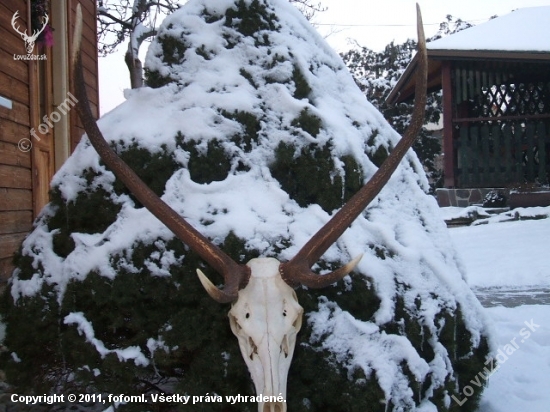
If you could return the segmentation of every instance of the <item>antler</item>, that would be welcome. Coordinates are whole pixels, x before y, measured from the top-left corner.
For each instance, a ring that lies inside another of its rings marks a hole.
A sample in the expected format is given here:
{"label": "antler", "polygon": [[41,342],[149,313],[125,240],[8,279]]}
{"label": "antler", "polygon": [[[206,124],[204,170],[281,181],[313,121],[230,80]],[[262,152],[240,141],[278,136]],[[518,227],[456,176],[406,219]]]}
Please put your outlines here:
{"label": "antler", "polygon": [[16,20],[18,19],[19,15],[19,11],[17,10],[14,14],[11,21],[12,26],[16,32],[22,36],[24,38],[28,38],[28,37],[26,29],[24,33],[19,30],[19,26],[16,26]]}
{"label": "antler", "polygon": [[28,40],[35,41],[40,34],[45,29],[47,24],[49,21],[49,17],[47,14],[43,16],[43,25],[41,29],[39,30],[34,31],[32,36]]}
{"label": "antler", "polygon": [[18,26],[16,26],[16,20],[18,19],[19,15],[19,11],[16,11],[13,16],[11,21],[12,25],[12,26],[16,32],[22,36],[25,40],[31,41],[35,41],[40,34],[44,30],[46,26],[49,21],[49,17],[47,14],[43,16],[43,25],[41,29],[40,30],[36,30],[34,31],[32,36],[28,36],[26,29],[25,32],[21,32]]}
{"label": "antler", "polygon": [[[250,275],[249,268],[243,265],[238,264],[208,239],[195,229],[155,194],[111,148],[105,140],[94,119],[90,108],[84,81],[80,49],[80,44],[82,28],[82,16],[79,4],[77,10],[77,22],[75,28],[73,55],[75,93],[78,100],[77,109],[85,130],[93,146],[103,161],[126,186],[142,204],[179,238],[219,273],[223,275],[225,283],[224,289],[220,290],[210,283],[205,286],[210,295],[221,304],[236,300],[240,288],[246,286]],[[204,280],[199,276],[204,286]]]}
{"label": "antler", "polygon": [[401,139],[384,163],[380,167],[369,182],[358,191],[301,249],[296,256],[288,262],[281,264],[280,271],[283,278],[289,285],[294,286],[301,284],[313,288],[323,288],[341,279],[352,270],[362,257],[361,255],[340,269],[323,276],[313,273],[310,268],[341,235],[379,193],[388,181],[407,151],[413,144],[423,124],[427,95],[427,53],[420,9],[417,3],[418,47],[419,59],[417,68],[416,97],[411,122]]}

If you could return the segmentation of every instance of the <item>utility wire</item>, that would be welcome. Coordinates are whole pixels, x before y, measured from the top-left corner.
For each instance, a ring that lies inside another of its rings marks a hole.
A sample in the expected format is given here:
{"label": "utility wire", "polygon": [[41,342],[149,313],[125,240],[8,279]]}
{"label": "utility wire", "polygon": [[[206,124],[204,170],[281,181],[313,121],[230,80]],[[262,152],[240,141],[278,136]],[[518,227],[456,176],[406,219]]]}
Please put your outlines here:
{"label": "utility wire", "polygon": [[[350,24],[328,23],[313,23],[314,25],[319,26],[328,26],[349,27],[416,27],[416,24]],[[470,20],[466,20],[462,19],[462,21],[470,23],[475,23],[488,21],[486,19]],[[438,23],[424,23],[424,26],[439,26],[442,22]]]}

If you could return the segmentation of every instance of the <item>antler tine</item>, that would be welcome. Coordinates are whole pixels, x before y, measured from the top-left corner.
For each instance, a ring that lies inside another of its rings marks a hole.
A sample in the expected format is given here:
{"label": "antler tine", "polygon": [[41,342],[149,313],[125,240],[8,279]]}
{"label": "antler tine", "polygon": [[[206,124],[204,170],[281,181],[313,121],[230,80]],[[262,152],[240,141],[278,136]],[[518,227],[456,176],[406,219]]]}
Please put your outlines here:
{"label": "antler tine", "polygon": [[379,193],[388,181],[402,159],[415,140],[423,124],[427,95],[427,53],[420,9],[417,3],[418,47],[417,78],[415,91],[416,95],[412,119],[402,138],[368,183],[359,190],[301,249],[293,259],[281,265],[281,273],[286,282],[292,286],[302,284],[312,288],[320,288],[325,287],[339,280],[352,270],[359,261],[361,256],[356,258],[346,266],[332,273],[322,276],[313,273],[310,268],[341,235]]}
{"label": "antler tine", "polygon": [[43,20],[43,25],[41,29],[40,30],[36,30],[34,31],[32,36],[30,37],[35,40],[36,40],[39,35],[43,32],[46,27],[46,26],[49,21],[49,17],[47,14],[43,17],[42,22]]}
{"label": "antler tine", "polygon": [[217,294],[211,296],[221,303],[226,303],[236,300],[239,289],[245,286],[248,281],[249,275],[248,267],[238,264],[208,239],[194,228],[157,196],[111,148],[105,140],[92,115],[85,86],[79,45],[81,37],[82,18],[79,4],[77,10],[77,23],[75,28],[73,56],[75,93],[78,101],[77,109],[85,130],[94,148],[105,163],[147,209],[152,213],[179,238],[219,273],[223,275],[226,287]]}
{"label": "antler tine", "polygon": [[17,33],[22,36],[27,36],[27,32],[25,29],[25,33],[21,32],[18,25],[16,27],[16,22],[19,16],[19,11],[17,10],[14,14],[11,21],[12,25],[12,26]]}

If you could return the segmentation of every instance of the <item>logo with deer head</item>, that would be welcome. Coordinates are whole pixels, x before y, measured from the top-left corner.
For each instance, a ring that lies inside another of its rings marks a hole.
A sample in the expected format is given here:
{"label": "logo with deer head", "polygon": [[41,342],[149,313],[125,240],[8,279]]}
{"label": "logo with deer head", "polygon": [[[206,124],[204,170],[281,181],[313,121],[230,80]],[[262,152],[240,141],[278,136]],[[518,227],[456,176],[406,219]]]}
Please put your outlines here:
{"label": "logo with deer head", "polygon": [[25,43],[26,50],[28,54],[32,53],[37,39],[39,35],[43,32],[49,22],[49,18],[46,13],[42,18],[42,27],[38,30],[34,30],[32,35],[28,35],[26,30],[22,32],[16,22],[19,16],[19,11],[16,11],[13,16],[11,22],[13,29],[21,36]]}

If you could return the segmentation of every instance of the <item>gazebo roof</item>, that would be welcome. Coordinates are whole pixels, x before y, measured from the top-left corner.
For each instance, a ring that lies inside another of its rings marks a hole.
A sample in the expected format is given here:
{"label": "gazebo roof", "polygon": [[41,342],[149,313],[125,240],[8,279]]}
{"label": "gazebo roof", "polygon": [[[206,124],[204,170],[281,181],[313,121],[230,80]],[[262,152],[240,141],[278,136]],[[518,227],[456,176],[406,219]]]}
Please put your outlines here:
{"label": "gazebo roof", "polygon": [[457,50],[472,51],[476,50],[518,52],[550,52],[550,6],[519,9],[508,14],[435,41],[428,44],[428,50]]}
{"label": "gazebo roof", "polygon": [[[497,60],[520,61],[545,61],[550,63],[550,6],[519,9],[510,13],[427,44],[428,52],[429,69],[428,88],[433,90],[441,86],[441,62],[445,60]],[[411,98],[414,94],[415,79],[413,75],[418,60],[414,57],[388,97],[387,103],[394,104]]]}

